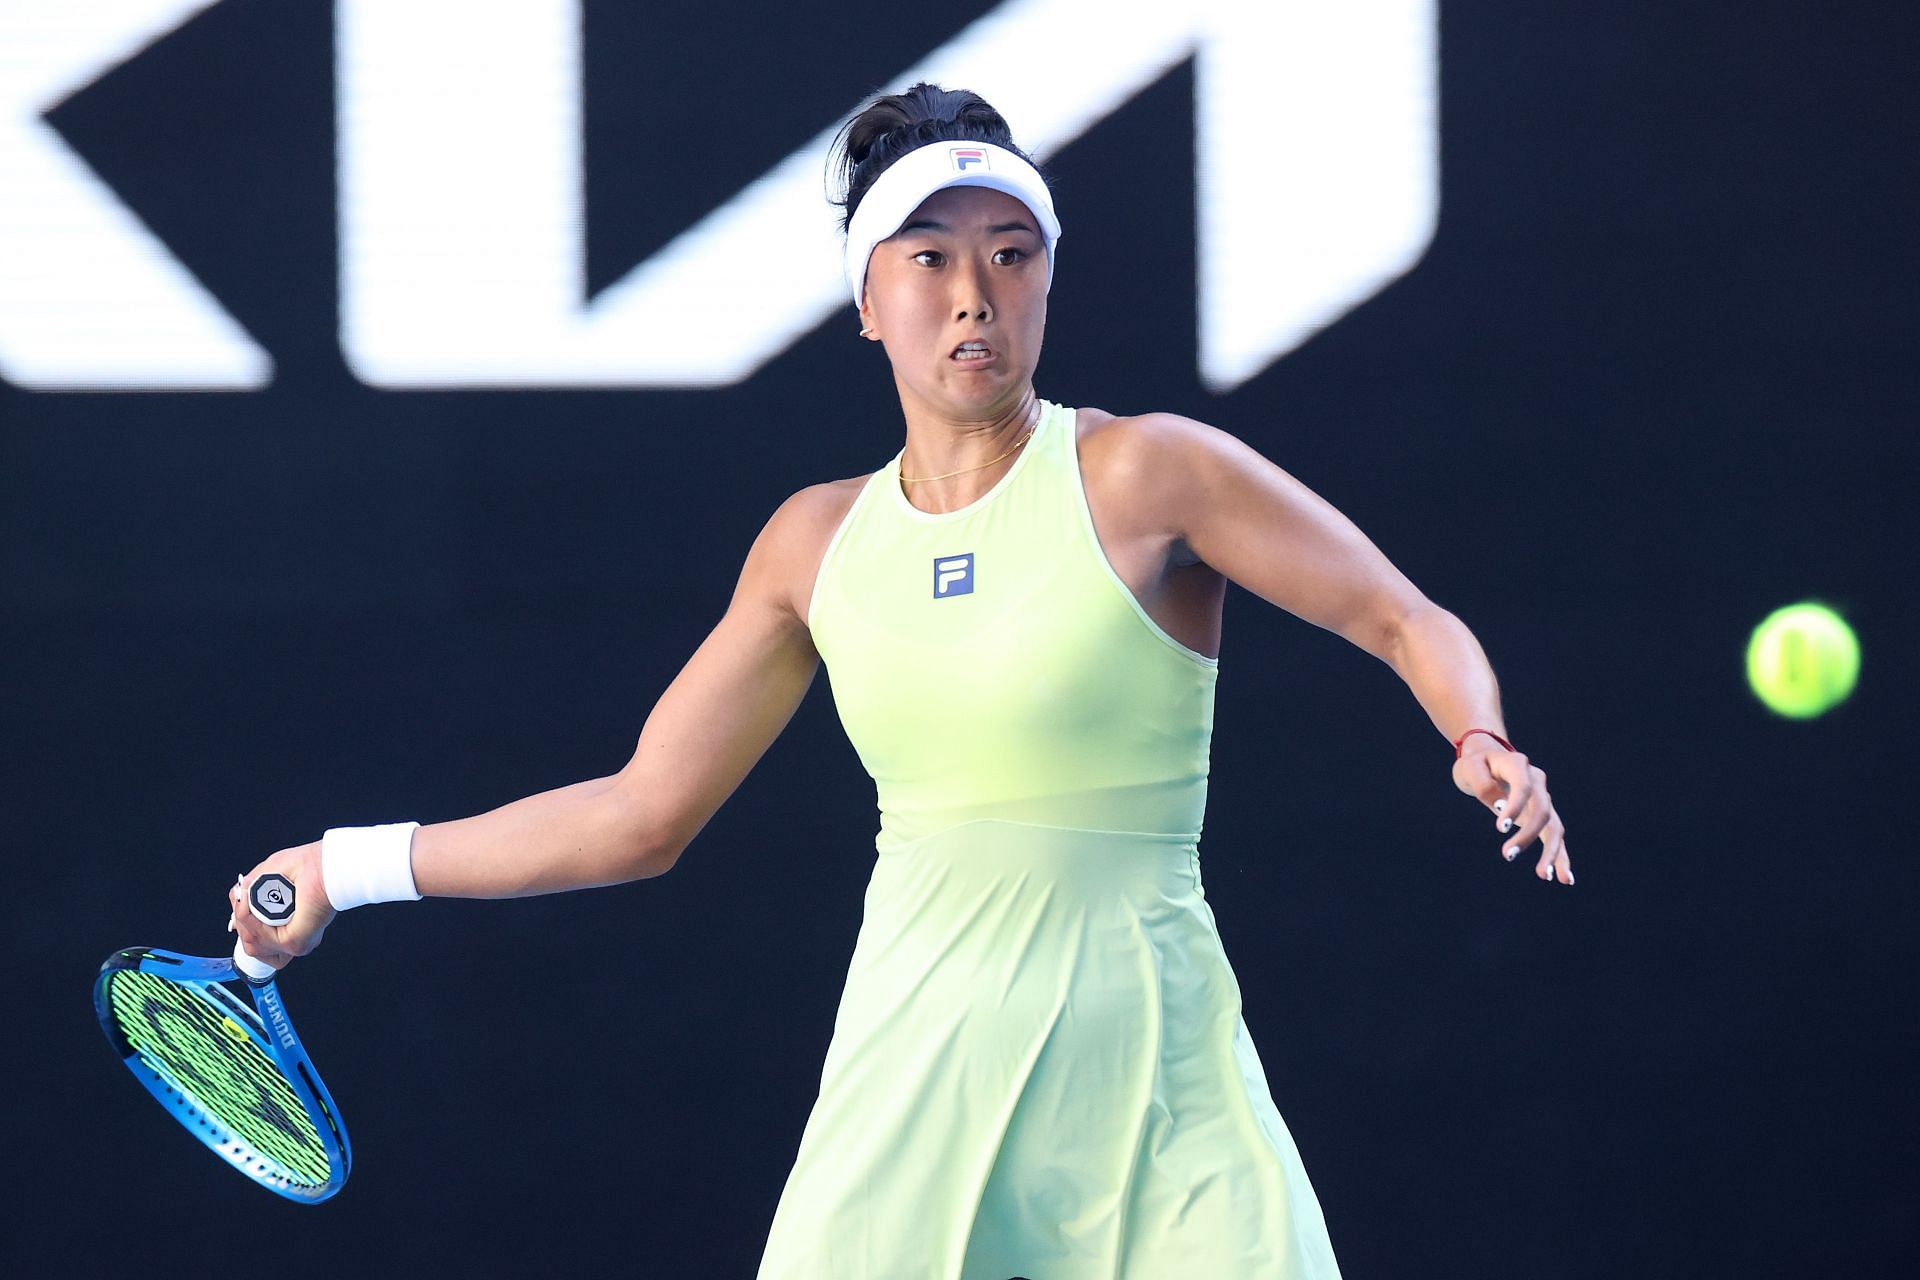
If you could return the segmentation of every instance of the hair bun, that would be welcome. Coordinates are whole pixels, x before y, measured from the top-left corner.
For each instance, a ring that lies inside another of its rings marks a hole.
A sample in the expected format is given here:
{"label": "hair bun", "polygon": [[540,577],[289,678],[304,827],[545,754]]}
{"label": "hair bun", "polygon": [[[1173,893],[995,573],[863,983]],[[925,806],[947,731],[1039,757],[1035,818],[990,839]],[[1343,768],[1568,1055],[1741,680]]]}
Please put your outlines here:
{"label": "hair bun", "polygon": [[978,94],[965,90],[952,90],[922,81],[903,92],[875,98],[845,124],[836,137],[829,162],[829,177],[836,178],[840,195],[828,198],[843,209],[841,228],[845,231],[857,206],[878,176],[900,157],[919,147],[943,141],[992,143],[1033,162],[1013,141],[1010,129],[997,111]]}

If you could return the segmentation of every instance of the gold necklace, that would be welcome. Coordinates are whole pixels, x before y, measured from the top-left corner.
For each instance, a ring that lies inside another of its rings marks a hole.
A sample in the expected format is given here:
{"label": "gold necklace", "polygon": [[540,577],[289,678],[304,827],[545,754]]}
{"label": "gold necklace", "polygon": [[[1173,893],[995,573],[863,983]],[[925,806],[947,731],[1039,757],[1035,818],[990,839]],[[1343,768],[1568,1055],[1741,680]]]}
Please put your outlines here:
{"label": "gold necklace", "polygon": [[1039,418],[1036,413],[1035,420],[1015,443],[1001,454],[986,462],[939,475],[926,477],[907,477],[903,475],[898,476],[901,483],[920,483],[940,480],[991,466],[1009,456],[1028,442],[1037,426]]}

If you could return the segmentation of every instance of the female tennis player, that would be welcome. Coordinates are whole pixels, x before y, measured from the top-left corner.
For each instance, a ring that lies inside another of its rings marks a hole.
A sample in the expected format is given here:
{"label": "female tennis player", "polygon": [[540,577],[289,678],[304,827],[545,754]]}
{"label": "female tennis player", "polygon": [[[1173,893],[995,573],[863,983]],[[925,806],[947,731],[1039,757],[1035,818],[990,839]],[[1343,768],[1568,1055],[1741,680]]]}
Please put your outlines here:
{"label": "female tennis player", "polygon": [[454,822],[337,829],[259,864],[299,886],[299,915],[275,929],[232,900],[246,949],[275,966],[313,950],[337,910],[424,895],[502,898],[612,884],[666,873],[785,726],[824,660],[842,722],[878,789],[877,858],[818,1096],[766,1242],[761,1278],[1337,1277],[1339,1271],[1316,1195],[1270,1093],[1201,881],[1199,858],[1224,589],[1230,580],[1392,665],[1450,744],[1453,784],[1491,809],[1507,861],[1538,844],[1534,875],[1573,885],[1564,832],[1540,769],[1506,740],[1493,672],[1469,629],[1422,594],[1341,514],[1239,440],[1168,413],[1125,415],[1045,401],[1034,391],[1060,226],[1048,188],[996,112],[976,95],[923,84],[868,105],[840,138],[849,282],[866,337],[886,349],[905,427],[903,449],[872,474],[803,488],[779,507],[751,547],[728,611],[658,700],[624,769]]}

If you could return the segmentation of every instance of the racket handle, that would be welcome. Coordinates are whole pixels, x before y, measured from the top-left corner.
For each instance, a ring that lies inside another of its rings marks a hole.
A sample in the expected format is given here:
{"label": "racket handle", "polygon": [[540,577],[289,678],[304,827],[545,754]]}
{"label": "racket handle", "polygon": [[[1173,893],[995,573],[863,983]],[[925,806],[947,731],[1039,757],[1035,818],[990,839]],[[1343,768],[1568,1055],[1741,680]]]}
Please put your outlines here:
{"label": "racket handle", "polygon": [[234,962],[237,969],[252,983],[264,983],[274,978],[277,972],[274,967],[254,957],[245,950],[242,942],[236,938],[234,949]]}
{"label": "racket handle", "polygon": [[[269,924],[284,925],[294,917],[295,887],[286,876],[276,873],[266,873],[256,878],[248,890],[248,905],[253,915]],[[236,937],[234,960],[236,967],[251,983],[258,985],[274,979],[275,969],[247,953],[242,942]]]}

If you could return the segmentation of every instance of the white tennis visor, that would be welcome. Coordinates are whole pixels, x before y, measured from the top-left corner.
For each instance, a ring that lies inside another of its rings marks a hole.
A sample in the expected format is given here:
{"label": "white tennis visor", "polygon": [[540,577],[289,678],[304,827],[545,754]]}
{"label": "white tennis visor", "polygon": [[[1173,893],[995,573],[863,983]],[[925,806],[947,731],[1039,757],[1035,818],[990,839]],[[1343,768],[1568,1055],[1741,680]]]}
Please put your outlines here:
{"label": "white tennis visor", "polygon": [[1033,166],[1013,152],[986,142],[937,142],[909,152],[884,170],[864,195],[850,222],[846,250],[846,270],[856,308],[862,306],[866,275],[874,247],[896,233],[915,209],[931,195],[950,186],[975,186],[999,190],[1021,201],[1034,214],[1045,242],[1049,289],[1053,278],[1055,247],[1061,231],[1048,187]]}

